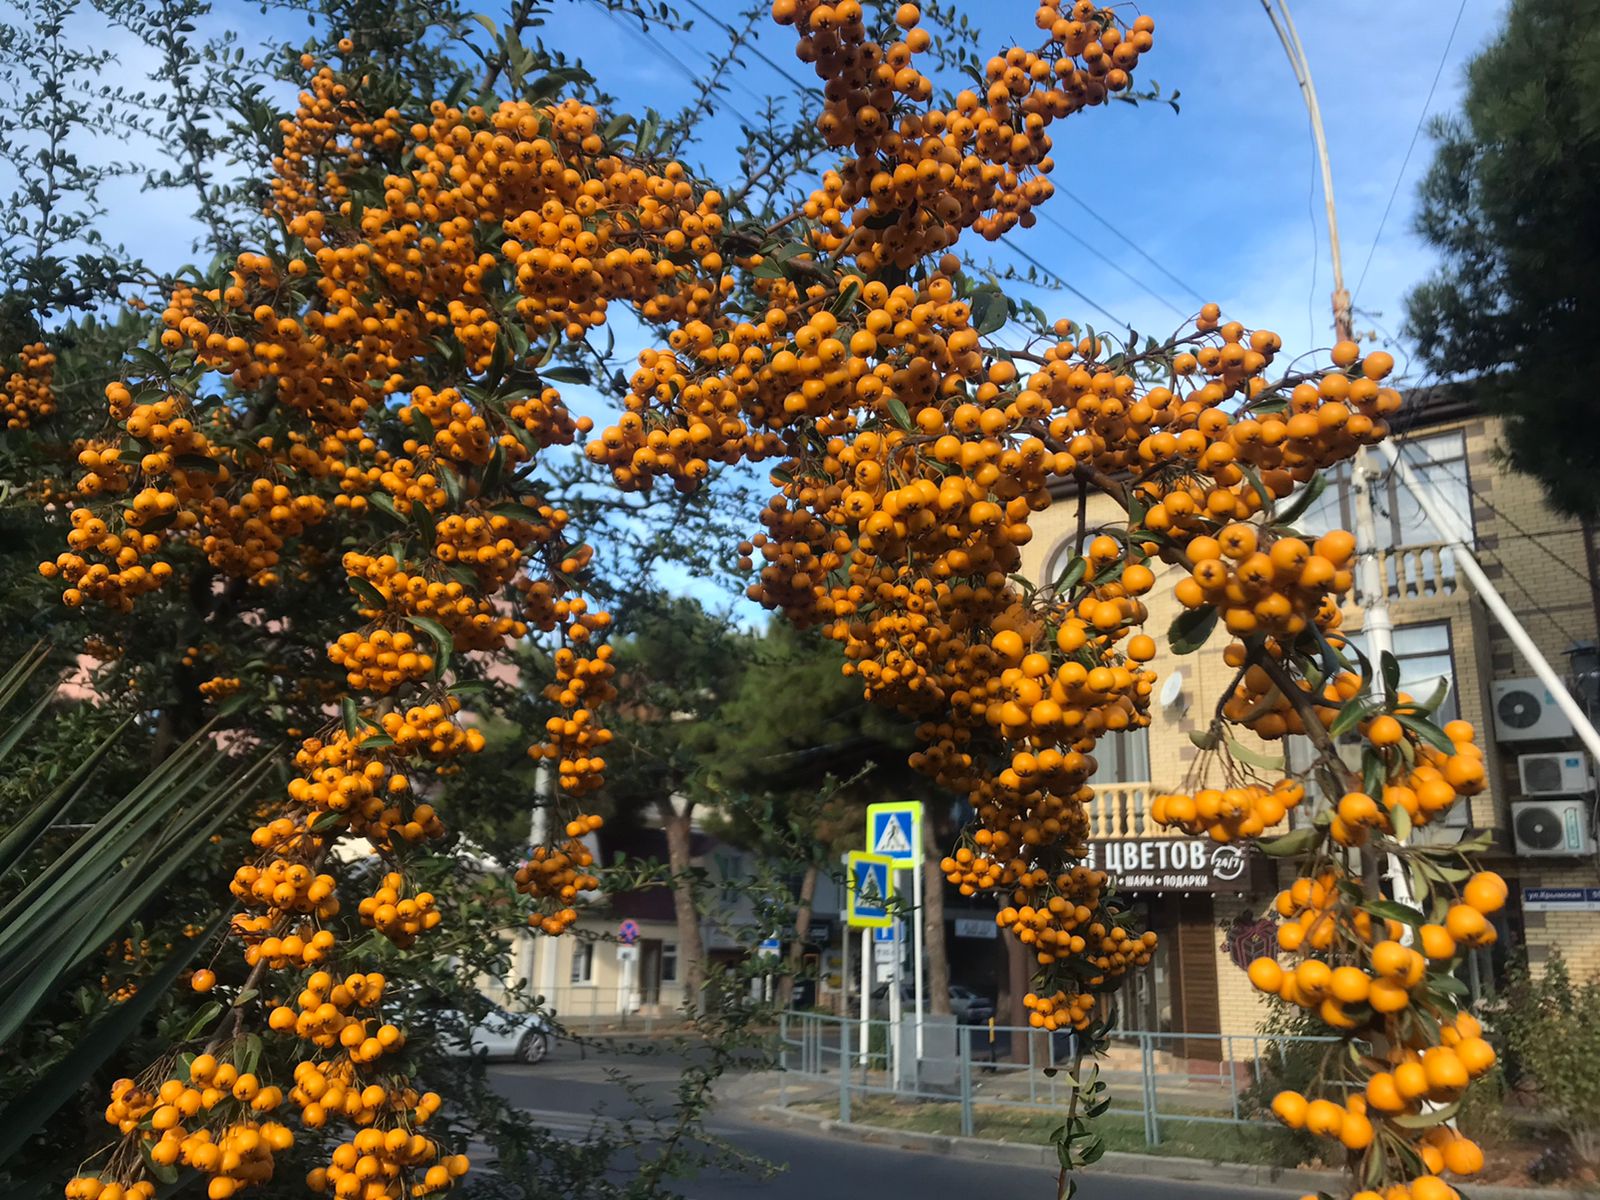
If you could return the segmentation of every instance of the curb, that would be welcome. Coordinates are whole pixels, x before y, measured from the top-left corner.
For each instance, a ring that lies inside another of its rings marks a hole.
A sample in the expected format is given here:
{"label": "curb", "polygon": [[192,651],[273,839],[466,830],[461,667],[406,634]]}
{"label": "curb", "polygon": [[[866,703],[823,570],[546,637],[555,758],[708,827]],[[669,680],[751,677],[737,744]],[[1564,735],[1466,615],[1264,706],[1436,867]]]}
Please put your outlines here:
{"label": "curb", "polygon": [[[839,1121],[823,1116],[797,1112],[774,1104],[762,1104],[754,1114],[768,1123],[798,1128],[826,1136],[972,1160],[1054,1168],[1059,1163],[1053,1147],[901,1130]],[[1250,1164],[1216,1163],[1199,1159],[1109,1151],[1099,1161],[1091,1173],[1107,1172],[1121,1176],[1172,1181],[1293,1189],[1312,1193],[1338,1184],[1344,1178],[1336,1173]],[[1596,1192],[1484,1185],[1470,1186],[1471,1200],[1594,1200]]]}

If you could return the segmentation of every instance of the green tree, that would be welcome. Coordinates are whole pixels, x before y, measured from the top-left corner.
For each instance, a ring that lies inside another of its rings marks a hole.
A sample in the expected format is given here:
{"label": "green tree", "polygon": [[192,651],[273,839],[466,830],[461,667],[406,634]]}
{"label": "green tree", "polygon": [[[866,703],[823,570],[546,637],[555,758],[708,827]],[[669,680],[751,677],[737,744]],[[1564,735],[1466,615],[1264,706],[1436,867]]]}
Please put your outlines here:
{"label": "green tree", "polygon": [[1407,329],[1428,369],[1443,378],[1470,378],[1479,405],[1505,418],[1505,450],[1512,466],[1541,480],[1553,505],[1577,517],[1600,517],[1600,424],[1581,418],[1594,407],[1589,382],[1600,362],[1594,331],[1600,323],[1600,300],[1592,283],[1600,267],[1600,0],[1513,0],[1500,35],[1470,63],[1462,113],[1434,122],[1435,159],[1422,185],[1418,232],[1443,255],[1442,266],[1408,297]]}

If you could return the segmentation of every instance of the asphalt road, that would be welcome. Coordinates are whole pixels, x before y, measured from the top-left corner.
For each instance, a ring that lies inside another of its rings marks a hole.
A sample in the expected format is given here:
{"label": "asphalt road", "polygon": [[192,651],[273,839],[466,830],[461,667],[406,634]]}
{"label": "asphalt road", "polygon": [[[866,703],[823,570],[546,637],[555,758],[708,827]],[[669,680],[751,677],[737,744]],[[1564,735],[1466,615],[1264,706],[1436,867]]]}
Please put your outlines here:
{"label": "asphalt road", "polygon": [[[979,1194],[1002,1195],[1015,1200],[1054,1200],[1055,1173],[1046,1169],[974,1161],[825,1137],[758,1121],[728,1101],[715,1109],[706,1123],[709,1134],[753,1160],[747,1170],[712,1168],[674,1186],[692,1200],[875,1200],[904,1195],[923,1200],[962,1200]],[[668,1110],[682,1062],[663,1054],[641,1056],[581,1050],[563,1042],[538,1066],[498,1065],[490,1069],[495,1087],[518,1107],[536,1112],[540,1121],[554,1131],[580,1137],[597,1122],[636,1121],[654,1111]],[[1082,1174],[1078,1196],[1090,1200],[1284,1200],[1282,1191],[1130,1179],[1106,1172]],[[625,1089],[614,1076],[624,1070],[633,1086]]]}

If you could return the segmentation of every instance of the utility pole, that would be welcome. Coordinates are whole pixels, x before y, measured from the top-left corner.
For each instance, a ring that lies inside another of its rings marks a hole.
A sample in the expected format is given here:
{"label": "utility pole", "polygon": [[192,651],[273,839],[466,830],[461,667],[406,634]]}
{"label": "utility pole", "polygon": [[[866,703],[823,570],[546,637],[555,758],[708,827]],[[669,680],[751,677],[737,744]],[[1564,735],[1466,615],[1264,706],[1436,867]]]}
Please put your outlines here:
{"label": "utility pole", "polygon": [[[1388,603],[1387,582],[1380,558],[1375,499],[1378,475],[1367,446],[1358,446],[1352,469],[1352,487],[1356,509],[1356,592],[1370,659],[1376,663],[1393,651],[1393,625]],[[1345,287],[1332,170],[1320,106],[1307,59],[1286,0],[1260,0],[1289,59],[1309,114],[1315,151],[1319,162],[1325,205],[1334,288],[1331,298],[1336,341],[1353,341],[1351,296]],[[1396,856],[1389,856],[1388,873],[1393,896],[1399,903],[1413,903],[1409,879]]]}

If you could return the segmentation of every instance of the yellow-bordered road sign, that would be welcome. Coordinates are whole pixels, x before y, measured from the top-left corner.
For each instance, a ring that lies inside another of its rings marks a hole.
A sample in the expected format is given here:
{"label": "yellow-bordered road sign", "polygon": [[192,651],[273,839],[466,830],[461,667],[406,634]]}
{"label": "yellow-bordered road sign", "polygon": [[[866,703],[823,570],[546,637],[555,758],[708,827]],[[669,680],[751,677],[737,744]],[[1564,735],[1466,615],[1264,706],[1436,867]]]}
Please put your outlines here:
{"label": "yellow-bordered road sign", "polygon": [[922,804],[918,801],[873,803],[867,807],[867,845],[869,852],[893,858],[897,869],[915,868],[922,860]]}
{"label": "yellow-bordered road sign", "polygon": [[892,920],[888,906],[893,894],[893,876],[896,862],[888,856],[852,851],[847,858],[847,923],[852,928],[879,928],[891,926]]}

